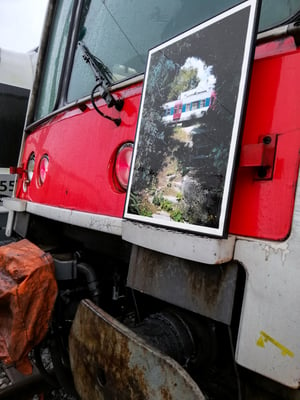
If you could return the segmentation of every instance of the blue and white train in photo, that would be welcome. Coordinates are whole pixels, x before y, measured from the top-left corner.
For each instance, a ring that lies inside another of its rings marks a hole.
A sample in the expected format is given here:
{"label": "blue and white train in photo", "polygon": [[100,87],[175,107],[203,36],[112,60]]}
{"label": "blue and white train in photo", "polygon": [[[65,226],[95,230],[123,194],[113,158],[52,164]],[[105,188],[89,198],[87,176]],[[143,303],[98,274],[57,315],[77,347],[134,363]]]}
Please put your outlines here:
{"label": "blue and white train in photo", "polygon": [[204,90],[199,88],[195,88],[181,93],[176,100],[168,102],[163,104],[163,108],[164,112],[162,120],[164,123],[166,125],[184,122],[193,121],[198,119],[204,116],[207,112],[209,108],[213,108],[215,104],[216,98],[216,94],[214,90]]}

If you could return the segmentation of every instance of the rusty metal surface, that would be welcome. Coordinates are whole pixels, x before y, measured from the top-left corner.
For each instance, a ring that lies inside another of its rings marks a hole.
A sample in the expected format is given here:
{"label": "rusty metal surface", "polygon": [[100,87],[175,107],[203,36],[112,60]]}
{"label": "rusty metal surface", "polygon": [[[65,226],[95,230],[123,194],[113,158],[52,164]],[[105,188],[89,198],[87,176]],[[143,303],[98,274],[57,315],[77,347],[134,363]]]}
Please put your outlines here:
{"label": "rusty metal surface", "polygon": [[236,263],[230,263],[222,265],[208,265],[178,258],[166,255],[140,247],[134,246],[131,258],[127,281],[128,286],[170,303],[200,314],[218,321],[229,324],[231,320],[233,303],[234,299],[238,268]]}
{"label": "rusty metal surface", "polygon": [[83,300],[80,304],[72,326],[69,341],[71,366],[73,373],[76,388],[82,400],[113,400],[140,400],[144,399],[161,400],[183,399],[188,400],[205,400],[204,396],[197,385],[180,365],[172,359],[164,355],[146,343],[130,330],[88,300]]}

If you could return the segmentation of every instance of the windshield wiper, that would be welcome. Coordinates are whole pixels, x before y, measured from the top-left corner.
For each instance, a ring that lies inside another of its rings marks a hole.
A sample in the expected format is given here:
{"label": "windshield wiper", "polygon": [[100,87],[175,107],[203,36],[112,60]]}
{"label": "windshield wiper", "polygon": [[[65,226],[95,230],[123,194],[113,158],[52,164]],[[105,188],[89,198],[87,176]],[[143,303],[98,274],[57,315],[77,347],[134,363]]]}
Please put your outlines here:
{"label": "windshield wiper", "polygon": [[82,56],[84,60],[90,67],[95,77],[97,84],[92,90],[91,97],[92,103],[95,109],[100,115],[113,121],[119,126],[121,122],[121,119],[116,119],[102,113],[95,104],[94,97],[96,90],[97,90],[106,103],[108,107],[115,107],[118,112],[122,110],[124,103],[123,99],[115,99],[111,94],[109,90],[111,84],[112,74],[108,67],[99,59],[92,54],[87,47],[82,41],[79,41],[78,44],[82,52]]}

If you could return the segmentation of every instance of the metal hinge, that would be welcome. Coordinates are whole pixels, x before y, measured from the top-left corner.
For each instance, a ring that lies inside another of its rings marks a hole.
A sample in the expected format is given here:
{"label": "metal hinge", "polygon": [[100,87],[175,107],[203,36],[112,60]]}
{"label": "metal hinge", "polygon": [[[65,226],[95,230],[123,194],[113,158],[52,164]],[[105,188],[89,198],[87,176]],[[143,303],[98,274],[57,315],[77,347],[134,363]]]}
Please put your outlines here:
{"label": "metal hinge", "polygon": [[272,179],[273,175],[275,156],[277,144],[277,134],[272,134],[270,135],[266,135],[259,137],[259,143],[253,144],[249,144],[243,145],[241,149],[240,162],[239,166],[242,167],[254,168],[255,174],[254,179],[263,180],[268,180]]}
{"label": "metal hinge", "polygon": [[10,172],[10,174],[19,174],[17,175],[21,176],[25,173],[27,172],[26,169],[25,170],[23,163],[21,166],[17,166],[17,167],[12,166],[9,168]]}

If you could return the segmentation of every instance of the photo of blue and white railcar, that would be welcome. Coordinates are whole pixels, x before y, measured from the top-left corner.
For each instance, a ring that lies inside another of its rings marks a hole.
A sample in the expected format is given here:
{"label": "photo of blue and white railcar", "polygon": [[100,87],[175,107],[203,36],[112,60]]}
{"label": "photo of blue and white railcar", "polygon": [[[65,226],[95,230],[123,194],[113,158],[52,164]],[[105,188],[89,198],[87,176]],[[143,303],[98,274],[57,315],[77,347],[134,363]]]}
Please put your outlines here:
{"label": "photo of blue and white railcar", "polygon": [[181,93],[176,100],[168,102],[163,105],[164,114],[162,120],[165,125],[189,121],[198,119],[202,117],[207,113],[208,109],[214,105],[216,96],[215,92],[212,90],[200,90],[199,88],[195,88]]}

